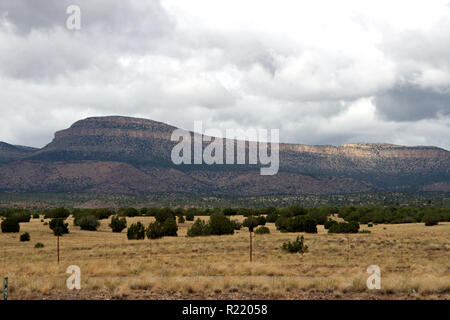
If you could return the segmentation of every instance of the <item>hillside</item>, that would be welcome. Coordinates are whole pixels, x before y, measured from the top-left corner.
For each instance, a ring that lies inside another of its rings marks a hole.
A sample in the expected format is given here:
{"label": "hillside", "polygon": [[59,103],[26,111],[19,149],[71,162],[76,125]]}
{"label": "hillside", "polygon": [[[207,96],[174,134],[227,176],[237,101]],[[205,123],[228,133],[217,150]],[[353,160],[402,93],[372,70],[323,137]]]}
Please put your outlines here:
{"label": "hillside", "polygon": [[143,194],[173,192],[233,196],[281,194],[325,194],[392,191],[413,192],[431,191],[450,192],[450,152],[436,147],[407,147],[388,144],[350,144],[339,146],[314,146],[291,144],[280,144],[280,170],[275,176],[260,176],[259,166],[241,165],[173,165],[169,154],[176,143],[169,140],[175,127],[151,120],[114,116],[89,118],[75,122],[70,128],[56,132],[54,140],[42,149],[35,150],[0,144],[0,191],[29,192],[77,192]]}

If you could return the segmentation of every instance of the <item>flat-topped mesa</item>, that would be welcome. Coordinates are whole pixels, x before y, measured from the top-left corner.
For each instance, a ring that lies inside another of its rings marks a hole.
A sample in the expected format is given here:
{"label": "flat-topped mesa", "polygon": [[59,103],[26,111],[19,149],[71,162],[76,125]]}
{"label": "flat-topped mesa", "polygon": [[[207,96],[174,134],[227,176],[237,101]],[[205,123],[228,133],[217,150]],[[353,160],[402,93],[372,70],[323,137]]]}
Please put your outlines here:
{"label": "flat-topped mesa", "polygon": [[70,136],[124,136],[138,138],[154,138],[169,139],[172,132],[177,128],[160,122],[144,119],[128,117],[114,116],[110,116],[106,117],[91,117],[75,122],[72,126],[67,129],[55,132],[55,139],[59,139]]}
{"label": "flat-topped mesa", "polygon": [[304,152],[325,155],[334,155],[339,156],[371,158],[377,157],[412,158],[425,158],[444,157],[448,158],[449,154],[446,150],[437,147],[421,146],[401,146],[392,144],[376,143],[353,143],[351,144],[344,144],[340,146],[324,145],[311,145],[289,144],[283,144],[280,146],[280,150],[299,152]]}

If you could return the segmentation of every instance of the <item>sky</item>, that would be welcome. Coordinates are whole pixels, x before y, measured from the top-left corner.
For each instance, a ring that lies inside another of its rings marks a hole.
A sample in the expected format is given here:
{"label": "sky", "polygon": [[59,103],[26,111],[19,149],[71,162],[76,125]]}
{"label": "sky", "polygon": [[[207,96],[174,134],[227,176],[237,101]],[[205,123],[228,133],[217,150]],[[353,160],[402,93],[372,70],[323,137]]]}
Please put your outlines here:
{"label": "sky", "polygon": [[[363,142],[409,145],[434,145],[450,150],[450,1],[429,0],[419,1],[356,1],[285,1],[191,0],[187,1],[59,0],[36,1],[16,0],[1,0],[0,8],[0,141],[42,148],[53,139],[55,131],[69,127],[75,121],[92,116],[121,115],[152,119],[186,129],[193,129],[195,121],[202,120],[204,128],[230,129],[247,128],[280,129],[280,141],[291,143],[336,145]],[[80,6],[81,28],[77,30],[67,28],[67,7],[72,4]]]}

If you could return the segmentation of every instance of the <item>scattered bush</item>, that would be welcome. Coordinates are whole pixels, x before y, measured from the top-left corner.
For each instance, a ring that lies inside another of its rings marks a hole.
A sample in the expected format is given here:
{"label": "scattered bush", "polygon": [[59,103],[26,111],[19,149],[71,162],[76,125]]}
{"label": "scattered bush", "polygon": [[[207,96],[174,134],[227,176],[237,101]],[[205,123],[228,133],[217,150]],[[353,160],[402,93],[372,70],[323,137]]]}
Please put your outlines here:
{"label": "scattered bush", "polygon": [[20,235],[20,241],[22,242],[26,241],[30,241],[30,236],[28,232],[26,232]]}
{"label": "scattered bush", "polygon": [[1,227],[2,233],[15,233],[20,231],[20,226],[19,222],[15,219],[11,218],[7,218],[1,222]]}
{"label": "scattered bush", "polygon": [[206,236],[210,234],[211,233],[210,230],[209,225],[199,218],[197,218],[197,219],[191,227],[192,228],[189,228],[187,232],[187,236],[191,237],[200,236]]}
{"label": "scattered bush", "polygon": [[68,227],[68,223],[64,223],[64,218],[54,218],[50,221],[49,226],[49,227],[53,232],[55,236],[62,236],[69,233]]}
{"label": "scattered bush", "polygon": [[194,221],[194,218],[195,216],[193,212],[192,211],[191,213],[189,208],[186,214],[186,221]]}
{"label": "scattered bush", "polygon": [[327,229],[328,229],[333,225],[338,223],[337,221],[332,219],[328,219],[324,224],[324,228]]}
{"label": "scattered bush", "polygon": [[430,226],[437,225],[439,222],[439,217],[437,215],[431,214],[425,214],[422,220],[425,224],[425,226]]}
{"label": "scattered bush", "polygon": [[362,234],[367,233],[371,233],[371,231],[369,230],[367,230],[363,229],[365,230],[360,230],[359,233],[364,233]]}
{"label": "scattered bush", "polygon": [[302,235],[301,237],[297,236],[296,240],[292,242],[289,241],[285,243],[283,243],[282,248],[283,250],[288,252],[291,253],[299,253],[303,254],[303,253],[307,252],[308,248],[309,247],[304,244],[304,238]]}
{"label": "scattered bush", "polygon": [[328,233],[358,233],[359,229],[359,223],[354,221],[353,221],[346,223],[347,222],[338,223],[331,225],[328,230]]}
{"label": "scattered bush", "polygon": [[270,232],[269,228],[264,226],[261,226],[256,229],[255,230],[255,234],[269,234]]}
{"label": "scattered bush", "polygon": [[46,213],[45,212],[44,218],[52,218],[50,219],[59,218],[65,219],[70,216],[70,211],[67,209],[63,207],[58,208],[52,209],[51,210]]}
{"label": "scattered bush", "polygon": [[79,226],[81,227],[81,230],[96,231],[99,226],[100,226],[100,222],[98,220],[95,216],[89,215],[91,216],[86,216],[81,218],[79,222]]}
{"label": "scattered bush", "polygon": [[127,238],[130,240],[140,240],[145,238],[145,229],[144,225],[140,222],[138,220],[138,222],[133,224],[128,228],[127,233]]}
{"label": "scattered bush", "polygon": [[178,227],[176,223],[175,218],[168,218],[170,219],[166,219],[163,223],[164,236],[177,236]]}
{"label": "scattered bush", "polygon": [[317,233],[317,221],[313,218],[308,215],[298,215],[291,217],[285,217],[282,216],[275,221],[276,228],[282,232],[298,232]]}
{"label": "scattered bush", "polygon": [[174,211],[169,208],[163,208],[157,212],[155,216],[156,221],[161,222],[159,223],[164,223],[166,220],[175,218],[175,214]]}
{"label": "scattered bush", "polygon": [[373,227],[373,225],[374,224],[370,223],[366,226],[371,227]]}
{"label": "scattered bush", "polygon": [[44,246],[44,244],[43,244],[39,242],[35,244],[34,248],[43,248]]}
{"label": "scattered bush", "polygon": [[184,223],[185,221],[185,219],[182,215],[178,217],[178,223],[181,224],[179,223]]}
{"label": "scattered bush", "polygon": [[231,220],[231,222],[233,226],[234,230],[240,230],[242,227],[242,223],[241,223],[237,220]]}
{"label": "scattered bush", "polygon": [[253,232],[254,228],[258,226],[259,225],[258,220],[258,219],[253,216],[248,216],[243,222],[243,226],[248,228],[249,232]]}
{"label": "scattered bush", "polygon": [[281,216],[275,212],[268,214],[266,219],[268,223],[269,222],[273,223]]}
{"label": "scattered bush", "polygon": [[267,220],[266,219],[264,216],[259,216],[256,218],[258,225],[263,225],[261,226],[265,225]]}
{"label": "scattered bush", "polygon": [[163,224],[158,221],[156,221],[154,222],[149,224],[148,229],[147,227],[146,234],[148,239],[155,239],[162,238],[164,235],[164,229]]}
{"label": "scattered bush", "polygon": [[35,213],[32,215],[33,219],[39,219],[40,217],[38,213]]}
{"label": "scattered bush", "polygon": [[118,215],[122,216],[131,217],[139,216],[139,211],[137,209],[133,208],[120,208],[118,211]]}
{"label": "scattered bush", "polygon": [[234,228],[233,224],[230,219],[221,213],[216,213],[216,214],[211,215],[209,224],[210,232],[213,235],[217,235],[234,234]]}
{"label": "scattered bush", "polygon": [[127,227],[127,222],[125,217],[119,217],[118,215],[111,217],[111,222],[109,225],[111,228],[113,233],[114,232],[119,233]]}

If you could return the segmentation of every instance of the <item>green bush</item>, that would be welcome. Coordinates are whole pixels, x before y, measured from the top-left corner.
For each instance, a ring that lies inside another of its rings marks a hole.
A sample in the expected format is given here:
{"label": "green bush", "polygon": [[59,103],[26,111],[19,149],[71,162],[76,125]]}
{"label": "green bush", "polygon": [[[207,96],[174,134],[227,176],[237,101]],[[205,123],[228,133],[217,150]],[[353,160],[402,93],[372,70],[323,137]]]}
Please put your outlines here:
{"label": "green bush", "polygon": [[233,226],[234,230],[240,230],[242,227],[242,223],[241,223],[237,220],[231,220],[231,222]]}
{"label": "green bush", "polygon": [[217,235],[234,234],[234,228],[233,224],[230,219],[221,213],[216,213],[211,216],[210,219],[209,225],[210,229],[210,233],[213,235]]}
{"label": "green bush", "polygon": [[39,242],[35,244],[34,248],[43,248],[44,246],[44,244],[43,244]]}
{"label": "green bush", "polygon": [[65,219],[70,216],[70,211],[67,209],[63,207],[59,207],[61,208],[57,208],[49,210],[46,214],[45,212],[44,218],[52,218],[50,219],[59,218]]}
{"label": "green bush", "polygon": [[425,224],[425,226],[430,226],[437,225],[439,222],[439,217],[437,215],[431,214],[425,214],[422,220]]}
{"label": "green bush", "polygon": [[31,218],[31,214],[27,211],[25,210],[21,210],[15,212],[10,215],[9,214],[9,218],[15,219],[18,222],[29,222]]}
{"label": "green bush", "polygon": [[163,224],[158,221],[156,221],[154,222],[149,224],[146,231],[146,235],[148,239],[155,239],[162,238],[164,235],[164,229]]}
{"label": "green bush", "polygon": [[81,227],[81,230],[96,231],[99,226],[100,226],[100,222],[98,220],[95,216],[90,215],[88,216],[82,217],[79,222],[79,226]]}
{"label": "green bush", "polygon": [[178,227],[176,223],[175,218],[168,218],[170,219],[166,219],[163,223],[164,236],[177,236]]}
{"label": "green bush", "polygon": [[180,224],[185,222],[185,219],[182,215],[178,217],[178,223]]}
{"label": "green bush", "polygon": [[68,227],[68,223],[64,223],[64,218],[54,218],[50,221],[49,226],[49,227],[53,232],[55,236],[62,236],[65,234],[69,233]]}
{"label": "green bush", "polygon": [[15,233],[20,231],[20,226],[19,222],[15,219],[11,218],[7,218],[1,222],[1,227],[2,233]]}
{"label": "green bush", "polygon": [[30,236],[28,232],[26,232],[20,235],[20,241],[22,242],[26,241],[30,241]]}
{"label": "green bush", "polygon": [[38,213],[35,213],[32,215],[33,219],[39,219],[40,217]]}
{"label": "green bush", "polygon": [[338,223],[331,225],[329,229],[328,228],[328,233],[358,233],[359,229],[359,223],[354,221],[350,221],[352,222],[346,222]]}
{"label": "green bush", "polygon": [[298,232],[317,233],[317,221],[313,218],[308,215],[298,215],[291,217],[285,217],[282,216],[275,221],[276,228],[282,232]]}
{"label": "green bush", "polygon": [[276,220],[280,217],[278,213],[274,212],[273,213],[269,213],[266,218],[267,222],[273,223],[277,221]]}
{"label": "green bush", "polygon": [[264,226],[261,226],[256,229],[255,230],[255,234],[269,234],[270,232],[269,228]]}
{"label": "green bush", "polygon": [[128,228],[127,232],[127,236],[128,240],[140,240],[145,238],[145,229],[144,225],[141,222],[137,221],[139,222],[133,224]]}
{"label": "green bush", "polygon": [[187,236],[191,237],[200,236],[206,236],[210,234],[211,233],[210,230],[209,225],[199,218],[197,218],[197,219],[193,224],[188,230],[187,232]]}
{"label": "green bush", "polygon": [[259,224],[258,219],[256,217],[252,216],[249,216],[244,220],[242,225],[245,227],[247,227],[250,232],[253,232],[254,228],[258,226]]}
{"label": "green bush", "polygon": [[127,222],[125,217],[120,217],[117,215],[116,215],[111,218],[111,222],[109,225],[109,226],[112,230],[112,232],[119,233],[127,227]]}
{"label": "green bush", "polygon": [[371,227],[373,227],[373,225],[374,224],[370,223],[366,226]]}
{"label": "green bush", "polygon": [[304,238],[302,235],[301,237],[297,236],[296,240],[292,242],[288,241],[288,242],[283,243],[282,248],[283,250],[288,252],[291,253],[299,253],[303,254],[303,253],[307,252],[308,248],[309,247],[304,244]]}
{"label": "green bush", "polygon": [[175,218],[175,214],[174,211],[169,208],[163,208],[157,212],[155,216],[156,221],[163,223],[168,219],[173,219]]}
{"label": "green bush", "polygon": [[257,220],[258,225],[263,225],[261,226],[265,225],[267,220],[266,219],[264,216],[259,216],[256,218]]}
{"label": "green bush", "polygon": [[118,215],[123,216],[130,217],[134,217],[139,216],[139,211],[137,209],[133,208],[120,208],[118,211]]}
{"label": "green bush", "polygon": [[192,211],[191,213],[189,208],[186,214],[186,221],[194,221],[194,218],[195,216],[193,212]]}
{"label": "green bush", "polygon": [[337,221],[332,219],[328,219],[324,224],[324,228],[327,229],[328,229],[333,225],[337,224],[338,223]]}
{"label": "green bush", "polygon": [[372,232],[369,230],[364,230],[366,229],[360,231],[358,232],[363,234],[368,233],[366,234],[370,233]]}

